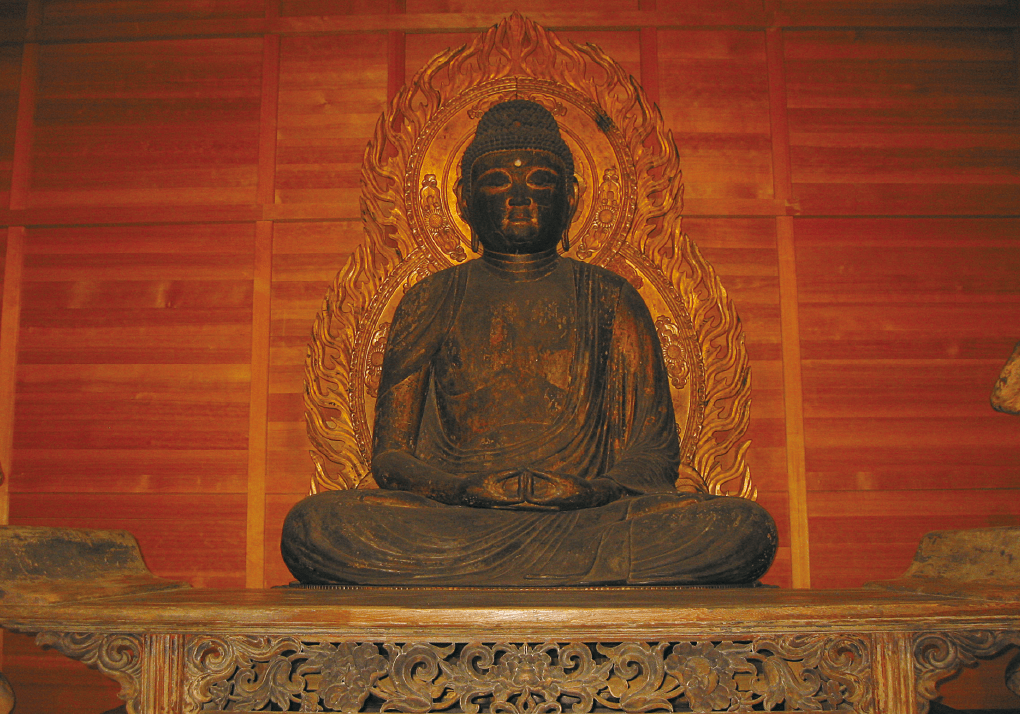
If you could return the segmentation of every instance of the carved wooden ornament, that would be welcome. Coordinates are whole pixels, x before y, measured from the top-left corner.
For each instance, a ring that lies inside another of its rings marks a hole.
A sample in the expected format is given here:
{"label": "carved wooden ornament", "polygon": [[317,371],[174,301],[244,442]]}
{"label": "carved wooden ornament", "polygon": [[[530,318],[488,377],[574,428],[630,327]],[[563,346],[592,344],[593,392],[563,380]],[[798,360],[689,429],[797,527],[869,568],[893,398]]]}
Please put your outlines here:
{"label": "carved wooden ornament", "polygon": [[677,488],[756,498],[744,457],[750,442],[742,439],[749,420],[750,375],[739,317],[714,271],[681,228],[682,192],[677,148],[660,115],[633,78],[597,47],[565,43],[535,23],[515,14],[463,47],[435,55],[394,99],[367,147],[362,170],[362,213],[367,237],[336,277],[317,316],[306,362],[306,417],[315,468],[311,491],[377,487],[370,473],[371,429],[388,326],[402,294],[424,276],[472,258],[468,227],[456,211],[455,187],[462,153],[472,137],[479,118],[493,104],[518,97],[537,101],[553,113],[573,154],[579,190],[579,207],[570,229],[571,257],[609,268],[631,282],[647,303],[656,325],[670,377],[682,462]]}

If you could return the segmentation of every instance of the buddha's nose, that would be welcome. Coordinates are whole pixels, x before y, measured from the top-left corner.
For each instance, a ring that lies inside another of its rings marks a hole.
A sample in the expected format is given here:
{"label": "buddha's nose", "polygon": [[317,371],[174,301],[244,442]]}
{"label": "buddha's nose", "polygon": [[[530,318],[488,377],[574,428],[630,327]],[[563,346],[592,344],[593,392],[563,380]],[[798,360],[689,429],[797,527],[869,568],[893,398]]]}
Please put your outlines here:
{"label": "buddha's nose", "polygon": [[520,185],[513,185],[509,191],[508,206],[522,206],[529,205],[532,199],[527,193],[524,186]]}

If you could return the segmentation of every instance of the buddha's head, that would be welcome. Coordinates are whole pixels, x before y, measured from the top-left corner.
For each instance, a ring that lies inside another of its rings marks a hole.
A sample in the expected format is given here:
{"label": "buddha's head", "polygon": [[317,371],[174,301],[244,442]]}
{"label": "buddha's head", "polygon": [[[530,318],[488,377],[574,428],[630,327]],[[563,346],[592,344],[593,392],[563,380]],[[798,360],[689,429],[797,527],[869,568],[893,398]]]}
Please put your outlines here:
{"label": "buddha's head", "polygon": [[533,254],[554,248],[568,228],[576,206],[575,179],[571,152],[561,137],[557,123],[550,112],[537,103],[525,100],[511,100],[493,106],[481,117],[473,140],[464,153],[458,202],[461,214],[485,249],[502,253]]}

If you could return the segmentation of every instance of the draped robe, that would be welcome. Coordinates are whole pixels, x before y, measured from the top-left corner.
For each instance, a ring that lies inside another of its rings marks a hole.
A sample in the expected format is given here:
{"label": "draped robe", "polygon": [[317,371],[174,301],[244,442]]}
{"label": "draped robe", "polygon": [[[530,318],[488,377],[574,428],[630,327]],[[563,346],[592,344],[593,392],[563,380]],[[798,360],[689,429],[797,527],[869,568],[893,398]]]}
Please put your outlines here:
{"label": "draped robe", "polygon": [[611,479],[626,495],[604,506],[567,511],[540,512],[450,506],[405,490],[336,491],[310,497],[293,508],[284,526],[283,553],[289,568],[302,582],[325,583],[468,585],[575,585],[617,583],[733,583],[754,581],[770,566],[776,547],[775,524],[763,509],[748,500],[676,493],[679,447],[667,376],[651,316],[635,289],[613,272],[558,256],[553,251],[527,261],[501,262],[495,254],[434,274],[409,290],[399,305],[388,339],[377,406],[374,469],[403,469],[416,479],[459,477],[523,468],[590,479]]}

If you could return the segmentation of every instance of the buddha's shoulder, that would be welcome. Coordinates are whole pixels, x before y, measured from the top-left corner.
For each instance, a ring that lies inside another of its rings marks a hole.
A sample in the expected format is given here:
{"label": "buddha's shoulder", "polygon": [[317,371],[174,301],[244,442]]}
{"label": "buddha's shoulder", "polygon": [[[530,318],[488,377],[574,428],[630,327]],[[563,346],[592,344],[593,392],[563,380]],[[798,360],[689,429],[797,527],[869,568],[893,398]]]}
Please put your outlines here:
{"label": "buddha's shoulder", "polygon": [[423,310],[433,310],[447,298],[461,273],[468,267],[464,263],[437,271],[426,276],[413,285],[407,288],[400,302],[399,309],[405,312],[409,311],[417,313]]}
{"label": "buddha's shoulder", "polygon": [[598,285],[605,290],[617,294],[625,295],[630,298],[638,295],[637,291],[627,279],[607,268],[569,258],[566,258],[572,265],[577,274]]}

